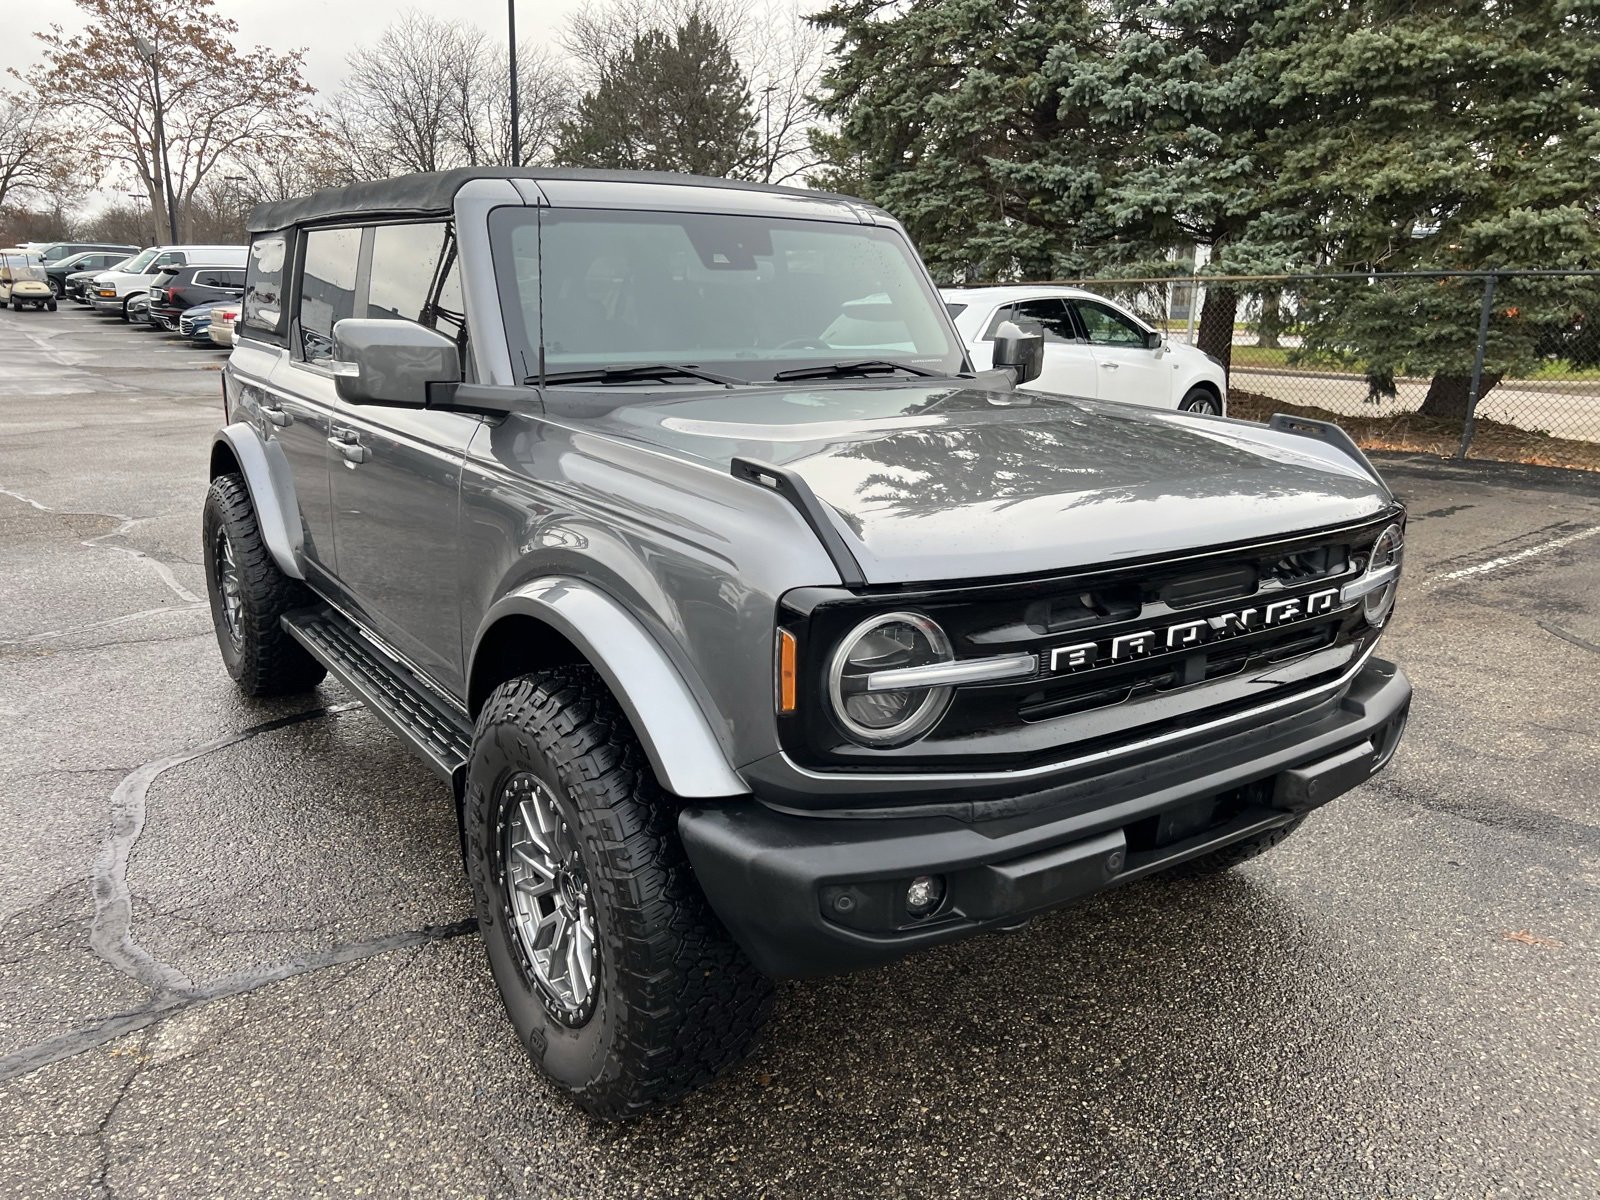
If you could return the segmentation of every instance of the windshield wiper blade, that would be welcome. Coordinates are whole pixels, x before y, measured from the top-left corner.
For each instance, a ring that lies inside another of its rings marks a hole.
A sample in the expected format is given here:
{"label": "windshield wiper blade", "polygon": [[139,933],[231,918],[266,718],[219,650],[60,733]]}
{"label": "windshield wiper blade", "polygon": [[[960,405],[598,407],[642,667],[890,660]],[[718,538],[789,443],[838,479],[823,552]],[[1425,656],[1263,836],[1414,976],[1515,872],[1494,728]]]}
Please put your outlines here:
{"label": "windshield wiper blade", "polygon": [[[636,382],[653,379],[691,378],[728,387],[744,384],[746,380],[701,370],[693,365],[675,364],[643,364],[548,373],[543,378],[547,384],[594,382],[603,384]],[[539,377],[532,376],[523,381],[526,386],[540,383]]]}
{"label": "windshield wiper blade", "polygon": [[883,359],[869,359],[833,363],[822,366],[790,369],[774,373],[773,380],[795,380],[813,378],[864,376],[895,370],[900,370],[914,375],[928,377],[941,376],[942,372],[899,361]]}

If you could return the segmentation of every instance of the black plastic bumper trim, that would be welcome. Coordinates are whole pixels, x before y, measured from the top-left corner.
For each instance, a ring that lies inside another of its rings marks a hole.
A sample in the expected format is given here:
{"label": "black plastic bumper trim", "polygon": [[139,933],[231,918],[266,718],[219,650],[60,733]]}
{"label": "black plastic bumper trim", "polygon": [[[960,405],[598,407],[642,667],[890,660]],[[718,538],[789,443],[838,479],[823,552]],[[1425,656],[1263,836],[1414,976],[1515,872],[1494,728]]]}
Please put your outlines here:
{"label": "black plastic bumper trim", "polygon": [[[1121,787],[1100,806],[1067,805],[1018,818],[968,823],[948,814],[869,819],[797,815],[751,801],[683,808],[678,826],[694,870],[716,913],[759,968],[775,976],[821,975],[885,963],[921,948],[1014,924],[1048,910],[1288,823],[1370,777],[1388,761],[1403,729],[1412,689],[1404,674],[1385,662],[1368,667],[1339,711],[1336,729],[1323,725],[1294,752],[1237,756],[1224,766],[1212,762],[1184,774],[1182,761],[1142,765],[1145,787],[1132,793]],[[1231,798],[1225,818],[1181,840],[1149,847],[1129,836],[1135,824],[1220,796]],[[919,921],[897,906],[910,879],[935,874],[946,879],[947,899],[929,918]]]}

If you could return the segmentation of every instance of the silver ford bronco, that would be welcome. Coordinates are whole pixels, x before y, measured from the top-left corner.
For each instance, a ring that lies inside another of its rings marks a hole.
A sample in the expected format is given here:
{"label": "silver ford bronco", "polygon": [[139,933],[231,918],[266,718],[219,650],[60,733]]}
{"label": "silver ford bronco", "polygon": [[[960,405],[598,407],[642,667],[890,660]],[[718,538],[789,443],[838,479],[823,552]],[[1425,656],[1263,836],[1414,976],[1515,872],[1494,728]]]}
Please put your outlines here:
{"label": "silver ford bronco", "polygon": [[1269,425],[1019,390],[1039,373],[1041,337],[1003,325],[990,364],[971,361],[905,231],[882,210],[842,196],[671,175],[474,168],[330,190],[258,208],[203,519],[206,576],[224,665],[251,697],[309,691],[330,671],[449,784],[478,921],[509,1019],[542,1072],[592,1114],[636,1115],[708,1082],[748,1053],[772,1007],[772,978],[851,970],[996,929],[1158,871],[1218,872],[1261,852],[1390,760],[1405,725],[1411,689],[1400,669],[1374,655],[1398,588],[1405,514],[1371,465],[1335,426],[1276,417]]}

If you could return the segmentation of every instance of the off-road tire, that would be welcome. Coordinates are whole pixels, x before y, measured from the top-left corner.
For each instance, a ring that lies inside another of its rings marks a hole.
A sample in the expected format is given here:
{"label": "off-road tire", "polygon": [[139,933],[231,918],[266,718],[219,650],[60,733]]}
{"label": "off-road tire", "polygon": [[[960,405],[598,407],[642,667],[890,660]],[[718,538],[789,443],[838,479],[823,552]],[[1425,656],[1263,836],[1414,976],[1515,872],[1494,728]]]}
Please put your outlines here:
{"label": "off-road tire", "polygon": [[1305,817],[1301,817],[1249,839],[1243,840],[1169,868],[1166,874],[1173,878],[1201,878],[1221,874],[1240,864],[1264,853],[1284,841],[1302,824]]}
{"label": "off-road tire", "polygon": [[[240,474],[226,474],[212,481],[203,511],[203,549],[208,593],[219,646],[226,669],[244,693],[254,698],[307,692],[323,679],[327,671],[279,623],[284,613],[315,600],[303,583],[281,572],[264,543],[249,494]],[[219,534],[225,534],[230,544],[240,587],[241,612],[237,643],[229,630],[219,583],[217,544]]]}
{"label": "off-road tire", "polygon": [[1211,415],[1222,415],[1222,406],[1216,395],[1206,387],[1197,386],[1190,389],[1183,398],[1179,407],[1181,411],[1205,413]]}
{"label": "off-road tire", "polygon": [[[606,1119],[630,1118],[667,1104],[710,1082],[748,1056],[773,1008],[773,985],[746,958],[711,911],[694,878],[676,830],[676,803],[662,792],[630,724],[597,674],[587,666],[563,666],[514,679],[494,691],[478,716],[466,778],[462,835],[475,908],[493,974],[512,1024],[531,1059],[546,1077],[585,1111]],[[592,1011],[581,1024],[566,1023],[553,1013],[534,981],[513,921],[502,861],[507,782],[519,773],[531,773],[546,786],[572,832],[594,904],[598,957]]]}

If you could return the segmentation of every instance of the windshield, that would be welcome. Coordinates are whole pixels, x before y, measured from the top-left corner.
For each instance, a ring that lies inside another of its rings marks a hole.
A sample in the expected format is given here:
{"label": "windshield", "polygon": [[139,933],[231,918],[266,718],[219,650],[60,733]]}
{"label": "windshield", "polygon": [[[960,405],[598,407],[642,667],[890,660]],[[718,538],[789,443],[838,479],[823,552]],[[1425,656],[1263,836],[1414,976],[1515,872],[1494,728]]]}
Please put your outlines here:
{"label": "windshield", "polygon": [[159,255],[159,248],[148,248],[133,258],[118,265],[115,269],[131,273],[142,273],[147,266]]}
{"label": "windshield", "polygon": [[902,235],[891,228],[760,216],[544,209],[507,208],[494,214],[495,255],[511,348],[525,376],[537,376],[541,344],[547,375],[661,364],[688,365],[745,381],[769,380],[782,370],[866,359],[905,363],[931,373],[956,374],[964,361],[939,301]]}

